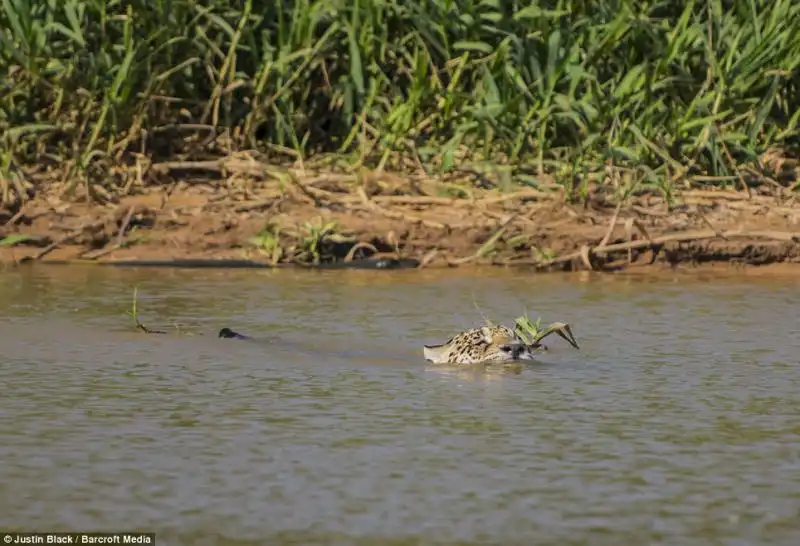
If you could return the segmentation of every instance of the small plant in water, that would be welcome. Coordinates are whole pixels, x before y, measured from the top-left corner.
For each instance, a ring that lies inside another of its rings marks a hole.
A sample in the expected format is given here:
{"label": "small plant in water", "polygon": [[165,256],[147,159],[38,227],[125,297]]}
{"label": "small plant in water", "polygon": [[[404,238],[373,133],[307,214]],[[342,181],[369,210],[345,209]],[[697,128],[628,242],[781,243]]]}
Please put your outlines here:
{"label": "small plant in water", "polygon": [[138,286],[134,288],[131,310],[126,313],[132,317],[134,324],[134,328],[142,331],[149,334],[165,334],[166,332],[158,330],[153,330],[147,327],[139,321],[138,314]]}
{"label": "small plant in water", "polygon": [[[566,322],[554,322],[543,328],[541,325],[541,316],[534,322],[528,317],[526,310],[525,314],[515,319],[514,330],[525,344],[536,347],[541,347],[539,342],[551,334],[555,333],[564,339],[574,348],[579,349],[579,346],[572,333],[571,328]],[[494,323],[483,314],[473,298],[473,303],[487,325],[488,326],[494,326]]]}

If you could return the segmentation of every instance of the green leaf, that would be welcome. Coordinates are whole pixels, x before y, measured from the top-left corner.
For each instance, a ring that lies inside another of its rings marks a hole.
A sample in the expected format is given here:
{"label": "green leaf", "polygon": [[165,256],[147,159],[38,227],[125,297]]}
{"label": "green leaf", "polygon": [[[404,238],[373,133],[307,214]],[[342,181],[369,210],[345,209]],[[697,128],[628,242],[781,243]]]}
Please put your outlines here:
{"label": "green leaf", "polygon": [[32,236],[21,234],[12,234],[7,236],[0,240],[0,247],[9,247],[17,245],[17,244],[33,240]]}

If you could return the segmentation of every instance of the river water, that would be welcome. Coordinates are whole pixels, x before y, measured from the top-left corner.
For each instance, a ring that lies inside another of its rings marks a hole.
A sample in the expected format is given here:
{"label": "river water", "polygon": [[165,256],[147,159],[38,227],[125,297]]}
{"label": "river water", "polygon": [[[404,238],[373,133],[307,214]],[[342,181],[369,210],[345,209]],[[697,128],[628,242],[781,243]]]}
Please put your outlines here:
{"label": "river water", "polygon": [[[161,545],[570,545],[800,545],[800,282],[791,279],[662,277],[557,276],[495,271],[484,273],[433,272],[184,271],[45,266],[0,272],[0,530],[150,531]],[[518,374],[443,373],[427,369],[421,355],[421,344],[441,342],[462,329],[482,324],[481,313],[504,324],[526,311],[547,321],[568,320],[582,349],[578,352],[558,338],[548,340],[550,352]],[[180,331],[181,335],[149,336],[131,331],[130,310],[133,287],[138,285],[141,320],[150,326]],[[220,340],[214,336],[222,325],[260,337],[259,341]]]}

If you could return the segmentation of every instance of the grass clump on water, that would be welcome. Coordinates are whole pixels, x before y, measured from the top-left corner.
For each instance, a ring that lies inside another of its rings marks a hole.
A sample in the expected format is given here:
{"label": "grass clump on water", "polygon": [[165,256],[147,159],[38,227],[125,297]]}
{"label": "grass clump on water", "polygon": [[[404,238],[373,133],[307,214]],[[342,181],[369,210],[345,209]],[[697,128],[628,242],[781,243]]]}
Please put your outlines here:
{"label": "grass clump on water", "polygon": [[[568,323],[562,322],[556,322],[543,326],[541,317],[537,317],[536,321],[532,321],[527,312],[514,320],[513,330],[521,339],[525,344],[533,346],[535,348],[543,348],[540,342],[547,337],[554,333],[567,341],[575,350],[580,348],[572,332],[571,327]],[[497,325],[483,313],[473,298],[473,303],[476,309],[488,327]]]}
{"label": "grass clump on water", "polygon": [[515,331],[522,339],[526,344],[538,347],[543,339],[554,333],[566,340],[575,350],[580,348],[572,332],[569,324],[564,322],[554,322],[542,328],[541,317],[534,322],[526,315],[515,318]]}
{"label": "grass clump on water", "polygon": [[[496,173],[503,187],[538,184],[543,174],[566,186],[571,197],[586,195],[591,182],[611,181],[619,194],[650,187],[670,196],[676,183],[692,179],[707,184],[746,185],[749,167],[761,174],[765,155],[797,157],[800,86],[800,3],[790,0],[719,0],[672,2],[553,0],[545,2],[486,0],[403,2],[396,0],[287,0],[277,2],[211,0],[201,5],[193,1],[3,0],[0,9],[0,198],[6,206],[27,198],[50,180],[66,180],[68,192],[83,183],[91,196],[121,190],[128,181],[120,167],[177,157],[195,159],[248,149],[273,162],[305,160],[332,153],[336,164],[402,169],[405,164],[421,165],[431,174],[463,169]],[[28,166],[50,165],[66,171],[57,177],[38,176]],[[780,184],[789,185],[775,172],[766,173]]]}

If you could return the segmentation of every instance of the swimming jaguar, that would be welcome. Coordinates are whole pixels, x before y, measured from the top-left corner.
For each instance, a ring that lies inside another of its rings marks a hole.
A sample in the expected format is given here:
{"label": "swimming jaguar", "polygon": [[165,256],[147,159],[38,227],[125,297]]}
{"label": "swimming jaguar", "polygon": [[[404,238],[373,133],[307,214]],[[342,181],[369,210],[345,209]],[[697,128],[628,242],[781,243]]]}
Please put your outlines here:
{"label": "swimming jaguar", "polygon": [[567,323],[556,322],[550,325],[535,336],[531,343],[527,343],[516,331],[503,325],[474,328],[458,334],[441,345],[424,345],[423,354],[426,360],[435,364],[457,364],[501,363],[525,360],[534,360],[537,350],[547,350],[539,341],[553,333],[557,334],[577,349],[580,349]]}
{"label": "swimming jaguar", "polygon": [[[555,332],[577,349],[580,349],[572,334],[569,325],[562,323],[554,323],[538,334],[530,344],[526,343],[514,329],[501,325],[484,326],[467,330],[454,336],[443,344],[423,346],[423,355],[426,360],[434,364],[447,364],[464,365],[484,363],[504,363],[535,359],[536,350],[547,350],[539,341]],[[221,328],[217,337],[228,339],[252,339],[248,336],[234,331],[229,328]]]}

